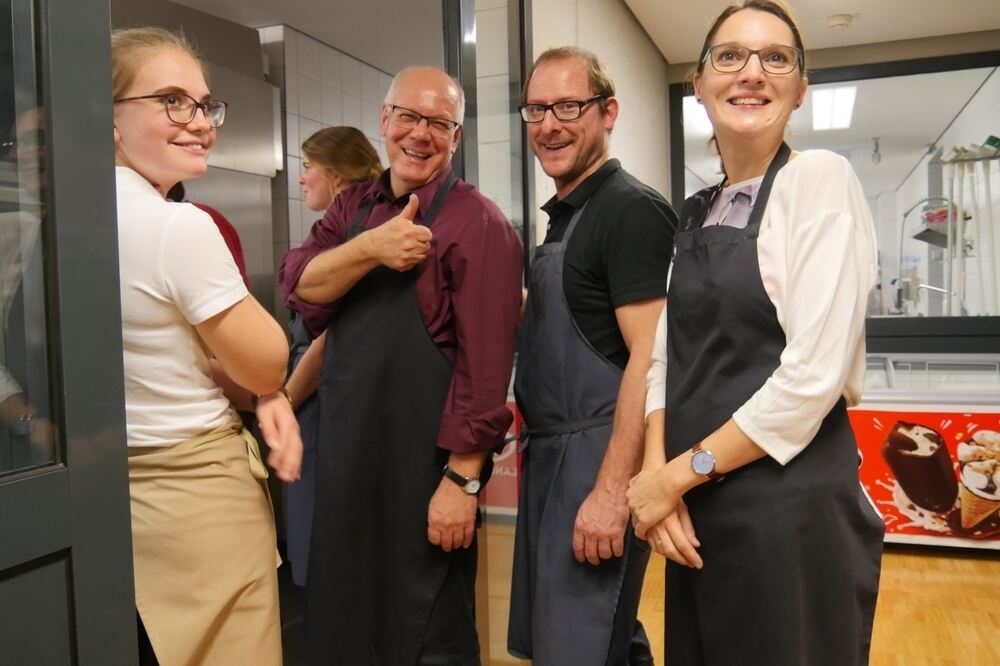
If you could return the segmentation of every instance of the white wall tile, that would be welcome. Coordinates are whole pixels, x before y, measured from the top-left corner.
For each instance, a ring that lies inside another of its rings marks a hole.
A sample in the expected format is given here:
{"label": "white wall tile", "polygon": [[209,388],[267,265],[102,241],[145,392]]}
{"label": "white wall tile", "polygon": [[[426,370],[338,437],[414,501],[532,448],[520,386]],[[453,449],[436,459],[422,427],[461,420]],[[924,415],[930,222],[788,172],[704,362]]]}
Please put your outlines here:
{"label": "white wall tile", "polygon": [[284,51],[284,61],[287,68],[298,71],[297,60],[297,38],[298,32],[283,25]]}
{"label": "white wall tile", "polygon": [[298,50],[297,55],[298,61],[298,70],[300,73],[318,80],[320,77],[320,58],[319,54],[320,44],[309,36],[298,34]]}
{"label": "white wall tile", "polygon": [[373,102],[380,102],[379,91],[379,72],[374,68],[366,64],[360,64],[361,76],[361,98],[366,101]]}
{"label": "white wall tile", "polygon": [[342,124],[343,112],[343,104],[340,91],[333,87],[325,85],[322,88],[322,121],[325,126],[337,126]]}
{"label": "white wall tile", "polygon": [[361,101],[359,97],[349,94],[345,92],[342,96],[343,105],[342,122],[343,125],[362,128],[362,120]]}
{"label": "white wall tile", "polygon": [[508,72],[508,30],[507,11],[503,8],[476,12],[476,70],[477,76],[491,76]]}
{"label": "white wall tile", "polygon": [[502,209],[511,209],[511,202],[510,143],[479,144],[479,187],[480,191]]}
{"label": "white wall tile", "polygon": [[321,129],[322,125],[319,121],[315,121],[305,118],[301,118],[299,126],[300,134],[300,144],[310,137],[314,133]]}
{"label": "white wall tile", "polygon": [[362,120],[362,124],[361,128],[364,134],[371,140],[377,140],[379,136],[380,122],[380,116],[379,114],[380,106],[373,102],[362,100],[361,104]]}
{"label": "white wall tile", "polygon": [[477,78],[478,139],[480,143],[489,143],[510,140],[509,85],[508,76],[503,74],[495,76]]}
{"label": "white wall tile", "polygon": [[360,98],[361,93],[360,72],[360,67],[361,63],[357,60],[347,55],[341,55],[341,69],[342,75],[340,87],[342,91]]}
{"label": "white wall tile", "polygon": [[286,128],[285,137],[287,154],[296,157],[300,156],[300,150],[301,142],[300,138],[299,117],[295,114],[286,114]]}
{"label": "white wall tile", "polygon": [[298,77],[299,114],[304,117],[314,120],[318,122],[322,119],[322,86],[318,79],[306,76],[300,73]]}
{"label": "white wall tile", "polygon": [[299,92],[298,77],[295,73],[286,71],[284,91],[285,95],[285,109],[286,113],[298,114],[299,110],[298,101]]}
{"label": "white wall tile", "polygon": [[339,89],[341,87],[342,75],[341,55],[337,50],[321,44],[320,49],[320,77],[323,83]]}
{"label": "white wall tile", "polygon": [[303,239],[301,232],[301,202],[296,200],[287,200],[288,219],[289,239],[290,243],[301,243]]}
{"label": "white wall tile", "polygon": [[289,156],[286,159],[287,166],[285,174],[287,179],[287,194],[289,199],[302,199],[302,194],[299,179],[301,167],[301,162],[300,158]]}
{"label": "white wall tile", "polygon": [[377,101],[380,103],[384,102],[389,90],[391,83],[393,77],[385,73],[380,72],[379,77],[380,81],[379,82],[380,87],[379,90],[379,98]]}

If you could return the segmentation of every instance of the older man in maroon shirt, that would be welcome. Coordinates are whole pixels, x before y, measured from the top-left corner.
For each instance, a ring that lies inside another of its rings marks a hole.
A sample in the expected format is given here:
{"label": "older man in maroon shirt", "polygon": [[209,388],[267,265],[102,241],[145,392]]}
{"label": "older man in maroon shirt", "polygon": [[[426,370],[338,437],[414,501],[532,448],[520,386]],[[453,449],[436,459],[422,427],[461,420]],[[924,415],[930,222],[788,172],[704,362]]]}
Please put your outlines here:
{"label": "older man in maroon shirt", "polygon": [[476,567],[475,538],[478,492],[489,471],[487,456],[501,440],[513,417],[505,406],[521,292],[522,249],[516,234],[496,206],[452,173],[451,158],[460,140],[464,108],[463,91],[446,73],[434,68],[411,68],[398,74],[382,107],[381,127],[391,166],[376,183],[359,185],[342,193],[300,248],[287,253],[279,275],[288,305],[299,311],[313,333],[329,330],[320,388],[321,426],[317,460],[317,498],[307,591],[306,651],[309,664],[479,664],[479,648],[473,614]]}

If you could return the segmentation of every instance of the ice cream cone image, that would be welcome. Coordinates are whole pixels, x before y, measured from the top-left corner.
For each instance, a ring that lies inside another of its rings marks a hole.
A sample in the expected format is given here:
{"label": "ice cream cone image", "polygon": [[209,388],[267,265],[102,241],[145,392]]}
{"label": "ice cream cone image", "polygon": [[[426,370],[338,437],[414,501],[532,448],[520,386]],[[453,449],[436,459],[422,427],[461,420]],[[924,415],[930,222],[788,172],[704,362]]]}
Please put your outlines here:
{"label": "ice cream cone image", "polygon": [[1000,509],[1000,500],[987,499],[977,496],[964,485],[960,484],[959,493],[961,504],[961,528],[968,530],[973,528]]}
{"label": "ice cream cone image", "polygon": [[1000,433],[982,430],[973,434],[969,441],[960,444],[957,452],[961,468],[959,490],[961,502],[960,517],[962,530],[970,530],[986,520],[1000,509]]}

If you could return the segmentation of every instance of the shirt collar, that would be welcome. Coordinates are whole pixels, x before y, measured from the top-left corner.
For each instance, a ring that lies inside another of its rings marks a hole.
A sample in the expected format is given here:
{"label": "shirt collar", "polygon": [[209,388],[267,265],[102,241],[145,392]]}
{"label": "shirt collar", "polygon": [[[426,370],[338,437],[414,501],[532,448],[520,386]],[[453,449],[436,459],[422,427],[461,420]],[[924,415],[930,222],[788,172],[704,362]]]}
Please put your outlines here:
{"label": "shirt collar", "polygon": [[574,209],[578,209],[582,207],[610,175],[621,168],[619,160],[615,159],[608,159],[599,169],[589,176],[562,200],[555,196],[550,199],[540,208],[551,216],[552,212],[561,205],[569,206]]}
{"label": "shirt collar", "polygon": [[123,166],[116,166],[116,185],[117,189],[126,191],[139,192],[155,196],[160,199],[164,198],[155,187],[139,173],[129,167]]}
{"label": "shirt collar", "polygon": [[386,169],[378,179],[374,181],[368,191],[362,196],[362,201],[366,201],[375,196],[376,201],[383,200],[393,201],[398,204],[405,205],[410,194],[416,194],[419,200],[418,209],[421,216],[425,216],[437,192],[453,171],[450,165],[432,181],[398,197],[394,197],[391,189],[390,178],[390,170]]}

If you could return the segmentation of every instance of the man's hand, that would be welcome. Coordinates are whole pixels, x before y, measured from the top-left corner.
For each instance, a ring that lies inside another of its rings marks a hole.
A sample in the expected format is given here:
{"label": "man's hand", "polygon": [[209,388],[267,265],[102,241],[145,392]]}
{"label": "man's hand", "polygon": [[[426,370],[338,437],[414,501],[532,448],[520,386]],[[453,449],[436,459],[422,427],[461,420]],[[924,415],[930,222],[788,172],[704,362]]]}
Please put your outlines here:
{"label": "man's hand", "polygon": [[443,478],[431,499],[428,509],[428,528],[427,533],[429,542],[447,552],[459,548],[467,548],[471,546],[475,530],[475,523],[478,500],[476,496],[466,494],[459,486],[449,479]]}
{"label": "man's hand", "polygon": [[598,565],[602,560],[622,556],[624,549],[624,536],[629,517],[628,507],[624,488],[615,491],[595,487],[580,506],[574,523],[573,550],[577,561]]}
{"label": "man's hand", "polygon": [[267,462],[274,470],[279,479],[286,482],[293,482],[299,480],[300,476],[303,444],[301,440],[299,426],[289,401],[281,391],[259,397],[255,412],[261,433],[270,450]]}
{"label": "man's hand", "polygon": [[430,248],[432,237],[430,229],[413,221],[417,213],[419,202],[417,195],[411,194],[408,202],[399,215],[361,236],[369,242],[369,251],[381,264],[398,271],[407,271],[424,261]]}

